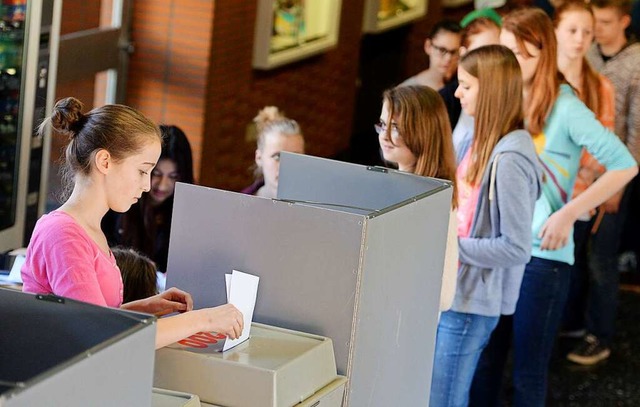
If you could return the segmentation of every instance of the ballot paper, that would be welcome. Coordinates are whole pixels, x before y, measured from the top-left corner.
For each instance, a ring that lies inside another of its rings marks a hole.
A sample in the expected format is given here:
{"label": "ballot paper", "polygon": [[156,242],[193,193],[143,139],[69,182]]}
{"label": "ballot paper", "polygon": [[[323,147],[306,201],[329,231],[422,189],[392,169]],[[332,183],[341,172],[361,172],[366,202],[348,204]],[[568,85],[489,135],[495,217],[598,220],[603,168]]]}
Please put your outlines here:
{"label": "ballot paper", "polygon": [[244,320],[244,327],[240,337],[234,340],[227,338],[224,344],[222,351],[226,351],[243,342],[249,338],[252,319],[256,301],[259,277],[235,270],[230,274],[226,274],[225,278],[228,303],[232,304],[242,312]]}

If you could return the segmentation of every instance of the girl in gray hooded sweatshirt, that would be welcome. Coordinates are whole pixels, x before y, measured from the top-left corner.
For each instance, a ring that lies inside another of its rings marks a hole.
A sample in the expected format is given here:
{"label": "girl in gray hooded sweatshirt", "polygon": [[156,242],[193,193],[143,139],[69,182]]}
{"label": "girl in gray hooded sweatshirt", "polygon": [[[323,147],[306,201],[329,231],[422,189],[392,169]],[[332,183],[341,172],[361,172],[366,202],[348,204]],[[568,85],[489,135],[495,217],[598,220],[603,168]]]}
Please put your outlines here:
{"label": "girl in gray hooded sweatshirt", "polygon": [[541,170],[530,134],[523,129],[522,88],[522,75],[517,59],[507,47],[492,45],[474,50],[465,55],[458,68],[459,87],[456,92],[464,111],[475,119],[474,139],[471,147],[459,165],[456,175],[458,190],[458,222],[459,264],[456,294],[451,310],[443,313],[438,327],[430,404],[434,406],[467,406],[469,397],[469,391],[478,360],[501,316],[514,314],[525,266],[530,259],[532,243],[531,230],[534,205],[540,193]]}

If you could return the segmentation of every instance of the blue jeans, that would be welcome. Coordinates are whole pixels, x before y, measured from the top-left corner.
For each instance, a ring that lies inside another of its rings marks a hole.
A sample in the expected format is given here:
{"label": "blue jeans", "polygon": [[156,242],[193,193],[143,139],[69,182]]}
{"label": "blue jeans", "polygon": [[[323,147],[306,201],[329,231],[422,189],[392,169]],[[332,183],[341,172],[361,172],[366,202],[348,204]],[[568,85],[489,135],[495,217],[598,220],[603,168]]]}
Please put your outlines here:
{"label": "blue jeans", "polygon": [[445,407],[452,406],[468,406],[469,391],[476,365],[483,349],[487,344],[493,330],[498,322],[499,317],[490,317],[452,311],[442,313],[438,328],[436,342],[430,401],[431,406]]}
{"label": "blue jeans", "polygon": [[570,266],[565,263],[533,257],[527,264],[515,313],[512,317],[502,317],[479,361],[473,381],[470,397],[470,406],[499,406],[501,379],[508,351],[512,341],[514,350],[513,363],[514,407],[529,406],[541,407],[545,405],[548,366],[555,338],[562,316],[567,296],[570,274]]}
{"label": "blue jeans", "polygon": [[589,284],[586,313],[586,327],[588,332],[594,335],[606,346],[610,346],[613,338],[615,321],[618,301],[619,277],[617,262],[621,241],[623,225],[629,208],[630,188],[626,189],[620,204],[618,213],[604,215],[596,234],[592,235],[587,265],[588,265]]}

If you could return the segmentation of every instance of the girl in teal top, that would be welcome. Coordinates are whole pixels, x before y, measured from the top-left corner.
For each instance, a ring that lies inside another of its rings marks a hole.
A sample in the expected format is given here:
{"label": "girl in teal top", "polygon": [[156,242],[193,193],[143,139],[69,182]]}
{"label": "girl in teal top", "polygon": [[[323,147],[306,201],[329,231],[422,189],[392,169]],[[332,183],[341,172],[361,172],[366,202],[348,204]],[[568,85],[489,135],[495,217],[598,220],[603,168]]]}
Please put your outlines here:
{"label": "girl in teal top", "polygon": [[[637,166],[632,156],[616,135],[605,128],[576,96],[557,69],[557,45],[552,22],[543,10],[532,8],[514,11],[504,18],[500,42],[514,52],[522,69],[525,123],[532,136],[543,171],[542,195],[535,204],[532,228],[533,240],[532,258],[526,266],[515,314],[511,317],[502,317],[478,365],[471,393],[471,405],[498,405],[503,367],[510,344],[514,345],[513,379],[515,406],[545,406],[548,363],[567,296],[571,265],[574,261],[573,226],[580,215],[599,205],[621,189],[637,174]],[[579,196],[570,201],[583,147],[607,168],[606,172]]]}

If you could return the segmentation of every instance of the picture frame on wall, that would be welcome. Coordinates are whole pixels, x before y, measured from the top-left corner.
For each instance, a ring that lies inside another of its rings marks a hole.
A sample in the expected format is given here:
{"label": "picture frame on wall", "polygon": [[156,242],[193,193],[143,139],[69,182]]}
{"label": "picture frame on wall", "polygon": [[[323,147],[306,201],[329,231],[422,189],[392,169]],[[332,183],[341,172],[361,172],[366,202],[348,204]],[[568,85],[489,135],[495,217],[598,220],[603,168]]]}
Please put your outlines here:
{"label": "picture frame on wall", "polygon": [[428,0],[366,0],[363,27],[363,32],[368,33],[379,33],[403,25],[420,18],[426,15],[428,4]]}
{"label": "picture frame on wall", "polygon": [[341,0],[258,0],[258,7],[256,20],[253,59],[253,67],[257,69],[268,70],[324,52],[336,46],[338,41],[341,6]]}

